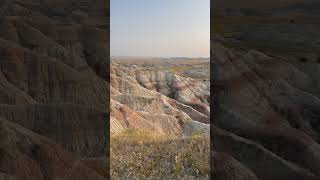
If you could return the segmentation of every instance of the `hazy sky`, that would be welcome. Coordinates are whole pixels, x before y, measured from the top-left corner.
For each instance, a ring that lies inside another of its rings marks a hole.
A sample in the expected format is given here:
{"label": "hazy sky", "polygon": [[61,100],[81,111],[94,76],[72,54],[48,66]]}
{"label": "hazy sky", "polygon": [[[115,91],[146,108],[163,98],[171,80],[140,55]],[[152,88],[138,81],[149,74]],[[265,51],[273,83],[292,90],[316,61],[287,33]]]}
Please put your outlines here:
{"label": "hazy sky", "polygon": [[111,56],[149,56],[172,57],[209,57],[210,35],[210,0],[111,0]]}

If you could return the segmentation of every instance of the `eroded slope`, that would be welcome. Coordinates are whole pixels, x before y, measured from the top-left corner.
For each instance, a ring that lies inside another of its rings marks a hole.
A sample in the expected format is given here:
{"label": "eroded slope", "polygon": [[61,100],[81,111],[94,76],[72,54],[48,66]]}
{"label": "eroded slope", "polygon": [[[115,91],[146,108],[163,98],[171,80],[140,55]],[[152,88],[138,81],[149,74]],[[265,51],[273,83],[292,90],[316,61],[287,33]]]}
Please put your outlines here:
{"label": "eroded slope", "polygon": [[116,124],[111,124],[113,131],[120,131],[127,128],[139,128],[143,127],[157,131],[160,133],[172,134],[176,136],[189,135],[194,131],[201,130],[208,132],[208,127],[210,110],[209,103],[209,87],[200,81],[189,77],[183,77],[177,74],[171,73],[166,71],[150,70],[138,66],[126,67],[117,63],[112,63],[111,68],[111,104],[112,108],[111,117]]}

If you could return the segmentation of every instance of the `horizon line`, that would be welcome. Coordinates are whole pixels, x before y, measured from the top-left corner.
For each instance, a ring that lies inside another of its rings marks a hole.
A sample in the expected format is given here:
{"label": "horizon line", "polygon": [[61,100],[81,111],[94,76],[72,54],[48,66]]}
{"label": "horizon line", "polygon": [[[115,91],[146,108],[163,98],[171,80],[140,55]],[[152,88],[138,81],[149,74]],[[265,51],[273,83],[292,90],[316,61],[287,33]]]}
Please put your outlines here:
{"label": "horizon line", "polygon": [[201,56],[203,57],[199,56],[197,57],[193,56],[195,57],[189,56],[138,56],[122,55],[116,56],[112,55],[114,56],[110,56],[110,58],[124,58],[122,57],[131,58],[210,58],[210,56],[205,57]]}

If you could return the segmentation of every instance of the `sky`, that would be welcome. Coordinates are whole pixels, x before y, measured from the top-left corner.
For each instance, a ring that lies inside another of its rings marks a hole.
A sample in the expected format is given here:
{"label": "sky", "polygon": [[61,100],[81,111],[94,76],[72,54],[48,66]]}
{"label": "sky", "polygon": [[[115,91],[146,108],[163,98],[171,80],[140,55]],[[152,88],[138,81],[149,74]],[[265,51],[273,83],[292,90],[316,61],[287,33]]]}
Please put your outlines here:
{"label": "sky", "polygon": [[210,51],[210,0],[111,0],[111,56],[155,57],[209,57]]}

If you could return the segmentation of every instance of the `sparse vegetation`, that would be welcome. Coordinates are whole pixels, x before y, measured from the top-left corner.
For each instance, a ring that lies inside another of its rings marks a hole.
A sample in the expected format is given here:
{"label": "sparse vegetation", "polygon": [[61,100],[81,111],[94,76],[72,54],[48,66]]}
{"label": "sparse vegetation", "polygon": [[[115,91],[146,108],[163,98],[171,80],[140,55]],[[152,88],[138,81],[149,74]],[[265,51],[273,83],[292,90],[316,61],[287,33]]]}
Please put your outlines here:
{"label": "sparse vegetation", "polygon": [[190,70],[194,67],[191,66],[173,66],[175,67],[171,67],[169,70],[170,72],[175,73],[181,72],[185,71]]}
{"label": "sparse vegetation", "polygon": [[168,135],[162,134],[156,134],[152,132],[144,130],[134,130],[130,129],[120,134],[112,136],[111,139],[111,173],[112,179],[209,179],[210,166],[209,165],[209,157],[210,153],[209,144],[209,137],[197,133],[190,138],[184,139],[176,139]]}

